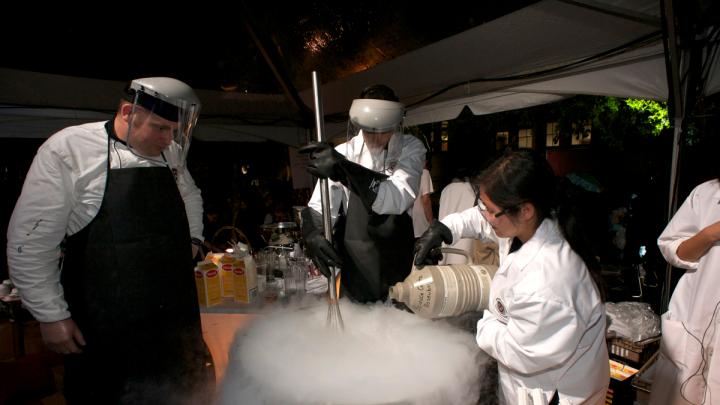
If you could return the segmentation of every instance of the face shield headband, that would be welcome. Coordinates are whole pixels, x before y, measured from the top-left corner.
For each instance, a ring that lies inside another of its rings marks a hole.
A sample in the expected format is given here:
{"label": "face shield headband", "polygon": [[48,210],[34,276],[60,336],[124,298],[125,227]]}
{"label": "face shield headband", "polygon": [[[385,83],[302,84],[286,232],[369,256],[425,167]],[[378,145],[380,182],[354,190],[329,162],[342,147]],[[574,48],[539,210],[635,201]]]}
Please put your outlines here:
{"label": "face shield headband", "polygon": [[128,121],[127,143],[131,152],[145,159],[166,164],[172,168],[177,169],[184,168],[193,132],[199,116],[199,103],[190,103],[181,99],[176,99],[170,102],[146,93],[142,90],[129,89],[127,98],[132,104],[132,109]]}
{"label": "face shield headband", "polygon": [[[363,152],[358,147],[367,149],[373,156],[374,161],[387,146],[390,139],[395,133],[401,133],[404,114],[404,105],[398,102],[378,99],[355,99],[352,104],[349,113],[347,140],[350,154],[358,164]],[[362,136],[362,143],[358,140],[352,141],[358,135]]]}
{"label": "face shield headband", "polygon": [[177,122],[179,115],[178,107],[162,100],[149,95],[143,92],[136,92],[135,103],[138,105],[166,120]]}

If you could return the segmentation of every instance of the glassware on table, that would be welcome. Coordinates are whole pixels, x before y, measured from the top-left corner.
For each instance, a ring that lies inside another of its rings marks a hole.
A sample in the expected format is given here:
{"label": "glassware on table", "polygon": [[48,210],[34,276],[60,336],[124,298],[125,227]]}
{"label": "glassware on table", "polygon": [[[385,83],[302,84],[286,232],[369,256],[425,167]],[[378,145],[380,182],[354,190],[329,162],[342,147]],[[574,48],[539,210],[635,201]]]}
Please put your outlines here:
{"label": "glassware on table", "polygon": [[263,296],[264,292],[266,288],[267,280],[267,263],[265,257],[262,253],[263,252],[259,252],[254,255],[254,257],[257,273],[257,278],[258,292],[259,296]]}
{"label": "glassware on table", "polygon": [[288,290],[288,294],[293,294],[300,295],[305,294],[306,287],[305,286],[309,266],[308,259],[304,257],[299,258],[291,258],[289,261],[290,267],[285,279],[286,289]]}

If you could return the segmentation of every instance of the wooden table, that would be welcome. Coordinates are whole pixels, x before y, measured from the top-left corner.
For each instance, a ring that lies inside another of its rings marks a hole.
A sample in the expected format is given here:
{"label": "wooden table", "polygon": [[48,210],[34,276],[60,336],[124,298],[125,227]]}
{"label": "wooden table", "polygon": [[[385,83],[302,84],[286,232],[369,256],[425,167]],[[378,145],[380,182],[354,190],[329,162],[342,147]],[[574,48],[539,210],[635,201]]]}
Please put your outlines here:
{"label": "wooden table", "polygon": [[272,308],[273,304],[259,299],[251,304],[236,303],[232,298],[223,298],[223,302],[219,305],[208,307],[201,307],[201,319],[203,336],[213,358],[217,384],[221,382],[228,364],[231,346],[238,330],[242,329],[254,318],[260,314]]}

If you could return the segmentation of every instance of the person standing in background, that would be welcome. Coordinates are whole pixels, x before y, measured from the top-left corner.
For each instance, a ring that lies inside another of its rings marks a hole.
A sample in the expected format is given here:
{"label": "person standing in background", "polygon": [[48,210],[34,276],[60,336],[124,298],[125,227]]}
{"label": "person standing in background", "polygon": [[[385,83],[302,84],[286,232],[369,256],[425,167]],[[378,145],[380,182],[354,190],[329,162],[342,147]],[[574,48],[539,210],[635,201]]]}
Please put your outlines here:
{"label": "person standing in background", "polygon": [[687,270],[679,280],[672,295],[667,312],[662,315],[662,335],[660,352],[655,369],[649,403],[688,404],[714,404],[720,400],[720,356],[713,353],[720,347],[720,332],[718,326],[720,307],[720,246],[720,178],[699,184],[682,204],[658,239],[658,245],[663,256],[673,266]]}
{"label": "person standing in background", "polygon": [[[474,169],[472,173],[462,170],[459,176],[454,178],[441,192],[439,207],[439,217],[441,221],[448,215],[466,210],[477,205],[479,200],[479,191],[473,182],[478,173]],[[462,238],[450,245],[443,244],[443,246],[465,251],[473,264],[485,264],[498,265],[498,247],[496,242],[475,238]],[[439,265],[463,264],[469,261],[465,256],[451,253],[444,253]]]}
{"label": "person standing in background", "polygon": [[420,181],[420,187],[417,198],[414,201],[412,214],[414,233],[415,238],[420,237],[428,228],[434,217],[432,206],[431,195],[434,191],[433,185],[430,173],[428,169],[428,159],[426,158]]}
{"label": "person standing in background", "polygon": [[64,355],[64,393],[68,404],[175,404],[204,398],[214,386],[212,362],[202,336],[193,262],[203,238],[202,197],[184,163],[199,114],[200,100],[188,85],[173,78],[153,77],[132,80],[124,92],[113,120],[68,127],[51,136],[37,151],[9,224],[7,252],[10,274],[24,305],[39,322],[43,340],[49,349]]}
{"label": "person standing in background", "polygon": [[[460,212],[477,205],[478,199],[478,194],[467,176],[462,175],[456,178],[441,191],[438,216],[441,221],[449,214]],[[444,246],[465,251],[472,258],[473,243],[474,238],[462,238],[450,245],[444,244]],[[449,253],[444,253],[443,258],[439,263],[440,265],[463,264],[467,262],[467,259],[461,255]]]}

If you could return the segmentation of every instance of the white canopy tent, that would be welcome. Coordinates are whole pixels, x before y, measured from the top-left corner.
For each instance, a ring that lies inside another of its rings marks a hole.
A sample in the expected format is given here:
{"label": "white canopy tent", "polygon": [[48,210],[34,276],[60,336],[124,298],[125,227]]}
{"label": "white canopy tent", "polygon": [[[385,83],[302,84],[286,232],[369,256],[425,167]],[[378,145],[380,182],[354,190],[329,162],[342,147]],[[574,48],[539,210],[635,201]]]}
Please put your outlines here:
{"label": "white canopy tent", "polygon": [[[369,84],[384,83],[393,87],[407,106],[406,125],[414,125],[456,118],[466,105],[474,114],[488,114],[553,102],[575,94],[586,94],[667,100],[668,90],[659,0],[544,0],[492,21],[339,80],[326,83],[321,88],[327,135],[332,138],[344,134],[346,113],[352,100]],[[110,114],[115,108],[119,92],[126,83],[13,70],[0,68],[0,104],[33,107],[28,109],[0,108],[0,137],[31,135],[45,137],[69,122],[78,122],[98,111]],[[299,126],[299,113],[283,96],[200,91],[199,95],[203,103],[203,118],[197,133],[199,139],[247,141],[270,139],[290,145],[299,145],[307,139],[307,131]],[[720,90],[720,67],[716,65],[705,88],[709,94]],[[312,89],[306,89],[299,94],[306,105],[313,106]]]}
{"label": "white canopy tent", "polygon": [[[0,137],[31,138],[46,138],[62,128],[87,122],[111,119],[119,101],[120,95],[126,83],[0,68]],[[292,122],[298,118],[291,106],[281,95],[268,95],[227,93],[218,91],[198,90],[198,95],[203,103],[202,118],[195,135],[199,140],[254,142],[271,140],[288,145],[295,146],[305,143],[308,131]],[[273,125],[262,125],[269,122]]]}
{"label": "white canopy tent", "polygon": [[[667,100],[668,94],[667,78],[660,12],[660,2],[656,0],[545,0],[346,78],[325,84],[321,89],[326,115],[344,114],[353,99],[369,84],[383,83],[393,87],[407,106],[406,125],[415,125],[457,118],[466,105],[475,115],[488,114],[553,102],[572,95],[583,94]],[[720,67],[716,65],[706,88],[709,94],[720,90]],[[328,125],[328,134],[335,136],[343,134],[344,124]],[[300,94],[309,106],[312,99],[312,91],[306,90]]]}

